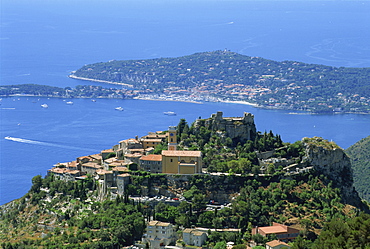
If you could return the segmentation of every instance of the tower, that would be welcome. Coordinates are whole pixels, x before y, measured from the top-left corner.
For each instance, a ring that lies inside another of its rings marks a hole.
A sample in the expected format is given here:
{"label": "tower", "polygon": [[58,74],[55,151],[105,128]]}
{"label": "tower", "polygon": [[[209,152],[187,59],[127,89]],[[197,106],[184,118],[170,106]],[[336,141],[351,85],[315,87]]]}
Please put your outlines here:
{"label": "tower", "polygon": [[176,126],[169,126],[168,135],[168,150],[177,150],[177,141]]}

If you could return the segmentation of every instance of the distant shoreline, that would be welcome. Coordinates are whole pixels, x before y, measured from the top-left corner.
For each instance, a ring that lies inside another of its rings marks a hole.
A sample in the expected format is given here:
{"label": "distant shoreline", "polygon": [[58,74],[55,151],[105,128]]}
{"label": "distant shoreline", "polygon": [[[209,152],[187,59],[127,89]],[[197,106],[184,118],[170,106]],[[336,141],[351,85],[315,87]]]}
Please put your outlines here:
{"label": "distant shoreline", "polygon": [[224,103],[239,104],[249,105],[254,107],[263,108],[263,106],[261,106],[258,104],[245,101],[234,101],[224,100],[226,101],[221,100],[220,102]]}
{"label": "distant shoreline", "polygon": [[203,102],[188,100],[181,100],[167,99],[151,98],[135,97],[131,98],[134,100],[140,100],[157,101],[166,101],[183,102],[188,103],[203,104]]}
{"label": "distant shoreline", "polygon": [[133,88],[133,85],[129,84],[116,82],[101,80],[94,79],[81,77],[76,76],[73,74],[68,75],[69,78],[81,80],[88,81],[104,83],[118,85],[126,86],[132,88]]}
{"label": "distant shoreline", "polygon": [[[300,113],[295,113],[293,109],[271,106],[266,106],[242,100],[225,100],[217,97],[210,99],[206,97],[201,97],[195,98],[184,95],[148,94],[141,94],[134,96],[120,96],[114,97],[105,95],[103,96],[100,95],[96,96],[70,96],[66,94],[62,95],[44,94],[14,93],[12,94],[0,95],[0,97],[44,97],[48,98],[75,99],[79,98],[84,99],[129,99],[138,100],[161,101],[171,101],[189,103],[202,104],[205,102],[210,102],[232,104],[237,104],[248,105],[256,108],[291,111],[289,114],[304,115],[322,115],[320,114],[329,115],[352,114],[369,115],[370,113],[362,112],[348,111],[350,112],[325,112],[327,113],[314,112],[307,110]],[[109,84],[113,84],[132,87],[132,85],[101,80],[97,80],[74,76],[72,73],[69,77],[75,79],[105,83]]]}

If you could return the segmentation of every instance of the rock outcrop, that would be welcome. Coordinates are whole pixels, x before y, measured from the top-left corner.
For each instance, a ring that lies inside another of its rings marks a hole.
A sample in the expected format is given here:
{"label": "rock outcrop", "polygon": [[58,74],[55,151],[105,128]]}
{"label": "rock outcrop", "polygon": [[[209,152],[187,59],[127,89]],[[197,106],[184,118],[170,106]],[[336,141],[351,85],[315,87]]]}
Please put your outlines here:
{"label": "rock outcrop", "polygon": [[353,185],[353,173],[351,165],[350,158],[345,154],[344,150],[334,143],[319,137],[314,137],[312,138],[303,138],[302,141],[306,155],[303,160],[308,162],[317,172],[319,174],[325,175],[333,184],[333,186],[340,188],[343,200],[347,203],[358,207],[362,203]]}

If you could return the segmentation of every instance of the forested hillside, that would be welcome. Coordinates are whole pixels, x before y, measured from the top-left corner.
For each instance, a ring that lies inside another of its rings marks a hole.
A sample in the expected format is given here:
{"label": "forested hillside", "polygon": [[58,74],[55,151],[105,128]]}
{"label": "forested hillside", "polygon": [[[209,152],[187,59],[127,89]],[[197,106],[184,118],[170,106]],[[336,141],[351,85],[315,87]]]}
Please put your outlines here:
{"label": "forested hillside", "polygon": [[278,62],[257,57],[251,57],[228,51],[215,51],[211,52],[197,53],[192,55],[174,58],[163,58],[143,60],[110,61],[86,65],[74,72],[72,76],[87,79],[129,84],[137,89],[144,90],[148,93],[182,94],[192,96],[215,97],[220,99],[237,100],[243,100],[255,102],[262,106],[276,108],[305,110],[315,112],[356,112],[369,112],[370,90],[370,68],[339,68],[328,66],[289,61]]}
{"label": "forested hillside", "polygon": [[354,173],[354,185],[360,196],[364,199],[370,202],[370,135],[369,137],[364,138],[347,149],[346,152],[350,157]]}

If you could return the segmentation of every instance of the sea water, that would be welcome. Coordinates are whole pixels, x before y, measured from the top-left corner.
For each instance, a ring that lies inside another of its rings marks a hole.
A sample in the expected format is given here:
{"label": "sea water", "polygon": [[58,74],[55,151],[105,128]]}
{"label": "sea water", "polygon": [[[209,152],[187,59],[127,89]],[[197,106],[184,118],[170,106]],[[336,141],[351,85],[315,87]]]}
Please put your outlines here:
{"label": "sea water", "polygon": [[[50,1],[2,0],[1,5],[1,30],[0,34],[1,62],[0,85],[30,83],[51,85],[63,87],[85,84],[98,84],[69,79],[67,75],[85,64],[116,59],[140,59],[181,56],[199,52],[225,49],[251,56],[258,56],[279,61],[291,60],[337,66],[370,67],[370,49],[368,43],[370,39],[370,1],[212,1],[208,0],[194,1]],[[73,99],[73,105],[68,105],[61,99],[16,97],[2,99],[0,107],[0,205],[25,194],[30,187],[32,177],[38,174],[44,175],[53,164],[74,160],[79,156],[97,153],[127,138],[144,135],[150,131],[165,130],[170,125],[176,125],[181,117],[190,123],[199,117],[205,118],[218,111],[223,111],[225,116],[242,116],[244,111],[254,113],[258,131],[272,131],[281,135],[284,141],[293,142],[307,136],[320,136],[334,141],[344,148],[369,135],[370,119],[365,115],[320,115],[292,114],[288,111],[266,110],[238,104],[212,103],[201,104],[177,102],[133,100],[105,100]],[[164,116],[163,111],[175,111],[178,116]],[[120,106],[125,109],[121,112],[114,109]],[[50,107],[41,108],[44,103]]]}

